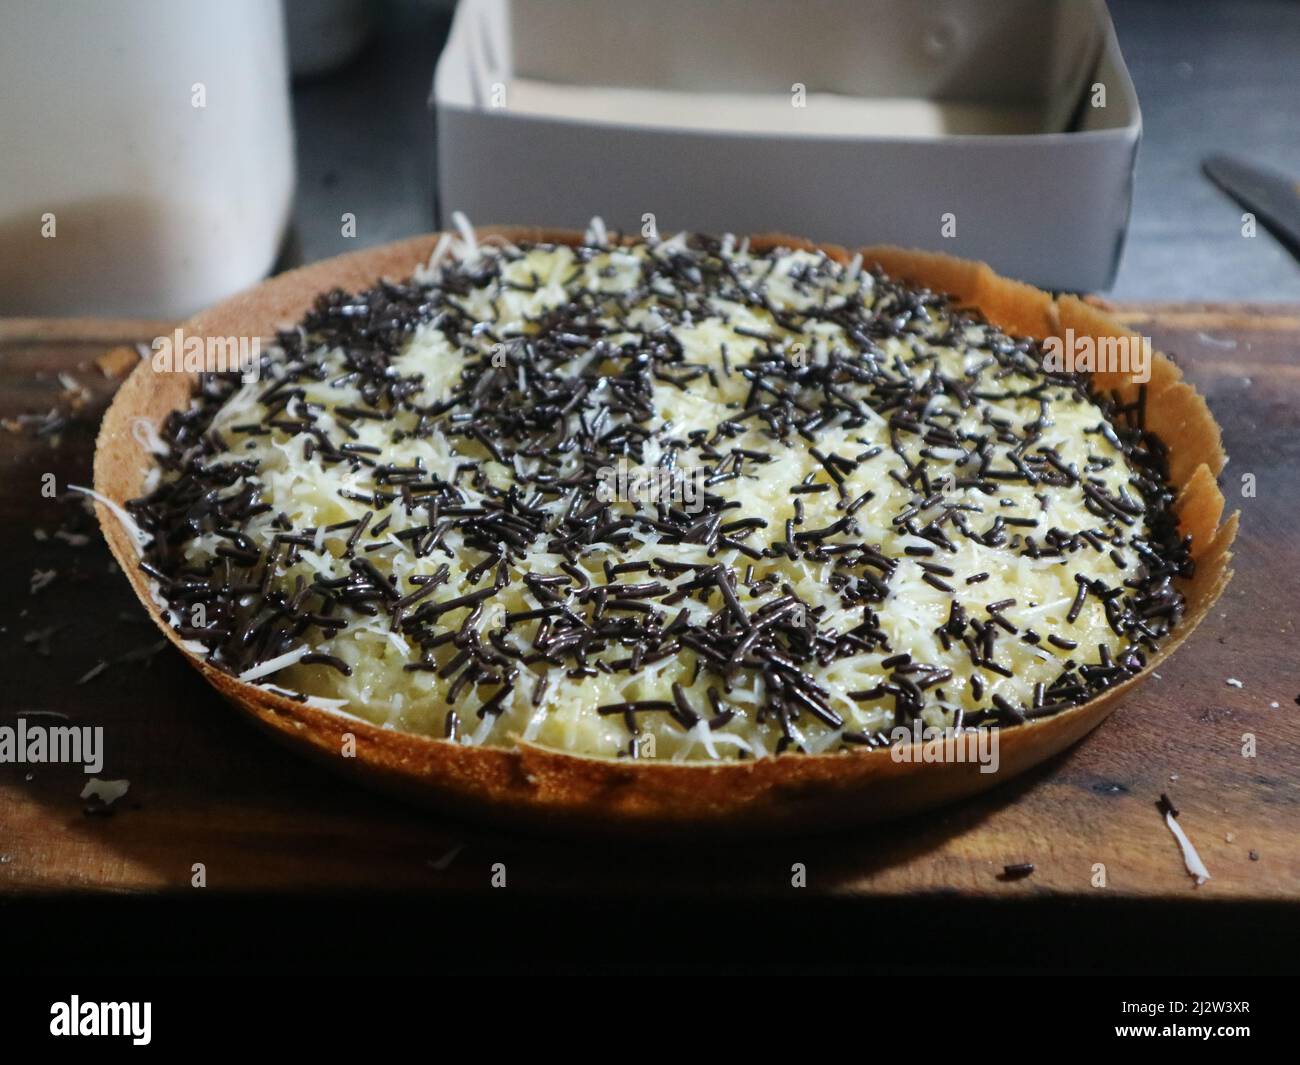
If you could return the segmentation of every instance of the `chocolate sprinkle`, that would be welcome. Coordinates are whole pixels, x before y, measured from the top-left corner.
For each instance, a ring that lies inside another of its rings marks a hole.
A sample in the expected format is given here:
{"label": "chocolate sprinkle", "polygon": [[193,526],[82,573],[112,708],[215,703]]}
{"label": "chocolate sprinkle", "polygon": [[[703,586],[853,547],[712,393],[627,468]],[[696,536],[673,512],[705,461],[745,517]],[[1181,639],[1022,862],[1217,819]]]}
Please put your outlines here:
{"label": "chocolate sprinkle", "polygon": [[[677,655],[718,683],[707,694],[671,682],[671,696],[602,703],[596,710],[637,737],[645,714],[679,729],[722,729],[743,717],[774,725],[780,750],[802,751],[800,723],[810,720],[838,734],[830,749],[887,746],[889,736],[856,729],[812,670],[854,655],[879,655],[883,683],[848,696],[908,722],[942,699],[953,670],[893,647],[879,613],[906,569],[949,601],[947,621],[934,631],[945,649],[970,659],[972,708],[958,712],[964,727],[1009,726],[1077,705],[1134,674],[1182,616],[1185,602],[1174,581],[1191,573],[1190,544],[1178,535],[1164,445],[1143,426],[1142,405],[1091,392],[1088,377],[1046,371],[1038,342],[1008,337],[944,297],[865,270],[855,280],[863,299],[830,299],[848,273],[825,256],[783,268],[801,309],[778,305],[767,291],[784,252],[735,259],[717,239],[698,235],[637,260],[637,277],[621,290],[601,286],[585,268],[606,246],[578,247],[562,301],[517,324],[498,310],[503,292],[541,293],[543,281],[503,277],[533,246],[447,260],[431,278],[321,295],[298,328],[279,333],[256,389],[264,413],[225,431],[301,449],[303,463],[348,472],[338,496],[362,516],[320,528],[297,528],[265,493],[258,465],[212,429],[241,386],[235,376],[201,375],[191,405],[165,420],[161,483],[127,508],[149,538],[142,564],[176,614],[178,632],[204,646],[209,663],[236,676],[306,647],[297,661],[351,677],[356,663],[343,652],[349,628],[378,618],[397,645],[411,649],[403,670],[448,683],[444,735],[458,740],[464,714],[492,719],[518,698],[541,708],[554,668],[570,680],[638,673]],[[974,594],[989,572],[965,573],[956,559],[963,541],[1016,558],[1065,563],[1077,584],[1066,622],[1096,610],[1117,640],[1089,662],[1066,661],[1023,708],[986,684],[987,675],[1012,678],[1006,653],[1022,646],[1075,651],[1079,641],[1015,625],[1014,598],[981,605]],[[1099,474],[1110,459],[1077,467],[1043,439],[1057,401],[1091,402],[1099,416],[1095,432],[1124,456],[1129,480],[1111,489]],[[646,463],[653,442],[657,470],[679,478],[698,454],[704,488],[692,509],[673,499],[616,507],[605,492],[601,470]],[[746,343],[720,349],[720,370],[693,360],[673,328],[610,329],[648,303],[666,324],[680,329],[735,304],[771,325],[730,327]],[[792,517],[769,521],[745,513],[746,483],[794,447],[809,454],[813,472],[786,486]],[[653,425],[663,391],[683,396],[700,377],[737,391],[715,426]],[[434,328],[465,357],[461,378],[442,395],[401,357],[418,329]],[[461,459],[439,477],[419,461],[396,464],[365,437],[378,431],[388,440],[444,440]],[[858,621],[840,626],[794,592],[777,564],[783,560],[816,571]],[[614,560],[652,535],[660,545],[698,545],[710,562]],[[1076,533],[1053,526],[1049,498],[1069,493],[1082,502],[1094,526]],[[388,569],[395,552],[417,559],[466,559],[463,582],[447,567],[401,579]],[[976,358],[963,377],[943,374],[929,344],[964,346]],[[889,445],[826,443],[832,431],[860,435],[867,424],[888,425]],[[741,676],[762,679],[762,702],[752,706],[723,700]],[[908,539],[900,551],[870,538],[866,513]],[[888,477],[910,496],[904,508],[879,514]],[[1038,488],[1032,516],[1011,513],[1017,488]],[[328,572],[303,573],[306,552],[340,562]],[[554,573],[528,572],[529,553],[557,556]],[[1030,407],[1022,423],[988,406],[1001,400]],[[472,295],[494,292],[490,319],[470,311]],[[345,400],[324,416],[322,385]],[[607,556],[594,575],[578,563],[602,550]],[[504,609],[504,590],[524,598],[525,609]],[[819,338],[830,325],[846,339],[828,346]],[[794,343],[817,358],[794,359]],[[926,333],[943,316],[946,333]]]}

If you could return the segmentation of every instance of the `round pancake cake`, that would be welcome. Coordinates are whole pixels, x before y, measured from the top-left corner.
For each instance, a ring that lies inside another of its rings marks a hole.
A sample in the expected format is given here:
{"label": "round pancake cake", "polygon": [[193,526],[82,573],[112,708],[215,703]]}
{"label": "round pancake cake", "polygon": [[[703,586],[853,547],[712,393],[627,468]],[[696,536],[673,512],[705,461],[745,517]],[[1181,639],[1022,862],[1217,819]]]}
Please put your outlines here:
{"label": "round pancake cake", "polygon": [[264,353],[257,380],[204,373],[187,408],[136,425],[157,457],[140,496],[126,505],[140,532],[143,560],[177,636],[211,667],[282,696],[396,731],[484,749],[530,746],[602,759],[720,764],[886,747],[910,740],[920,728],[1020,727],[1085,703],[1139,673],[1183,617],[1192,546],[1176,518],[1167,447],[1146,427],[1145,388],[1120,400],[1045,359],[1042,340],[1009,335],[972,306],[886,275],[871,261],[800,245],[687,235],[634,241],[609,238],[599,226],[574,243],[444,236],[412,280],[320,295],[309,313]]}

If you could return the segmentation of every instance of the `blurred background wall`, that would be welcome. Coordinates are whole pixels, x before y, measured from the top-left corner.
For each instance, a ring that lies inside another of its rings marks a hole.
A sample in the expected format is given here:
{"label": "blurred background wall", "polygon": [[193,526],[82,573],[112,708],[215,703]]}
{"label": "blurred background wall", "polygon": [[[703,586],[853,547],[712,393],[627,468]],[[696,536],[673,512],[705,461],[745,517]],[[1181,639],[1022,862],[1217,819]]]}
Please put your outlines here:
{"label": "blurred background wall", "polygon": [[[434,132],[428,102],[434,67],[450,26],[453,0],[286,0],[288,53],[295,73],[290,88],[275,0],[120,0],[112,5],[83,0],[6,0],[0,18],[0,248],[0,313],[93,313],[130,308],[141,314],[183,313],[266,272],[428,230],[434,225]],[[1201,162],[1209,152],[1228,150],[1300,176],[1300,3],[1295,0],[1111,0],[1110,10],[1141,101],[1144,123],[1130,233],[1112,296],[1119,299],[1300,300],[1300,268],[1272,238],[1241,240],[1241,210],[1202,175]],[[62,298],[41,297],[42,260],[50,251],[31,220],[91,194],[102,166],[109,174],[107,198],[88,214],[94,224],[62,230],[59,239],[81,240],[81,253]],[[190,86],[202,81],[208,93],[206,120],[230,122],[221,152],[182,163],[179,150],[192,106]],[[133,119],[99,108],[113,58],[127,52],[139,69]],[[121,227],[152,235],[126,262],[119,253]],[[148,202],[158,187],[170,189],[171,208],[161,213]]]}

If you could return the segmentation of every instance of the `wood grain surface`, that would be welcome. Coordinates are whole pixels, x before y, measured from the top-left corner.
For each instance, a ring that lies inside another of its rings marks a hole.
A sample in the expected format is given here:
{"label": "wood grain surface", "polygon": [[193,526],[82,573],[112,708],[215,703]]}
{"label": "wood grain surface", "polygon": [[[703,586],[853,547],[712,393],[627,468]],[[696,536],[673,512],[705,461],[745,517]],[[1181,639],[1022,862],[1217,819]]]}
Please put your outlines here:
{"label": "wood grain surface", "polygon": [[[88,513],[76,502],[41,493],[50,473],[59,492],[89,481],[93,434],[117,380],[96,362],[112,349],[167,332],[166,322],[0,319],[0,613],[0,725],[31,722],[103,726],[106,756],[101,778],[130,780],[130,791],[105,815],[78,798],[87,777],[78,766],[0,764],[0,893],[189,892],[196,862],[212,890],[392,890],[464,895],[488,889],[495,864],[504,862],[512,888],[539,894],[788,897],[794,862],[806,866],[808,893],[837,897],[1104,898],[1300,902],[1300,673],[1295,616],[1300,594],[1300,305],[1123,305],[1116,311],[1176,359],[1216,412],[1230,459],[1221,481],[1230,506],[1243,512],[1233,581],[1214,613],[1171,661],[1092,736],[1036,771],[986,796],[928,817],[831,836],[731,846],[616,844],[513,835],[432,815],[366,792],[292,756],[248,727],[171,649],[153,653],[161,640],[112,566]],[[1155,804],[1168,793],[1213,878],[1196,887]],[[68,420],[57,432],[36,436],[36,422],[13,420],[53,410]],[[1034,862],[1034,875],[1017,881],[1000,876],[1005,864]],[[1256,756],[1242,756],[1247,735],[1254,737]]]}

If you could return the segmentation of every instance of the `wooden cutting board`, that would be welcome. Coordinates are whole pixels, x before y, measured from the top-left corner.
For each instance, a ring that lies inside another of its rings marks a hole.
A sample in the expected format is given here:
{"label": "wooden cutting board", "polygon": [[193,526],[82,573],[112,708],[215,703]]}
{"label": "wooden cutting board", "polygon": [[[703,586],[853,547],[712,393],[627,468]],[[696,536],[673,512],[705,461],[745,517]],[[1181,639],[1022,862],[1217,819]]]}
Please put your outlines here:
{"label": "wooden cutting board", "polygon": [[[1300,669],[1295,616],[1300,590],[1300,306],[1142,305],[1116,310],[1180,363],[1219,417],[1231,461],[1221,478],[1230,507],[1243,511],[1233,581],[1215,612],[1169,664],[1091,737],[1038,770],[986,796],[928,817],[824,838],[721,847],[590,844],[509,835],[415,810],[343,782],[275,746],[244,723],[169,649],[138,607],[84,509],[43,495],[43,485],[89,484],[94,432],[118,379],[97,361],[111,349],[170,331],[168,322],[0,319],[0,414],[12,431],[0,432],[0,723],[49,713],[105,729],[104,778],[131,781],[110,815],[84,812],[81,767],[0,764],[0,892],[190,890],[195,862],[203,865],[208,888],[361,889],[464,893],[488,887],[495,863],[505,863],[512,888],[616,898],[630,892],[660,896],[789,895],[794,862],[806,866],[808,892],[834,896],[1055,897],[1300,901]],[[1165,791],[1213,877],[1196,888],[1155,805]],[[1005,864],[1034,862],[1034,875],[1014,882],[998,877]],[[63,413],[44,425],[10,419],[53,410]],[[1257,754],[1242,756],[1251,735]]]}

